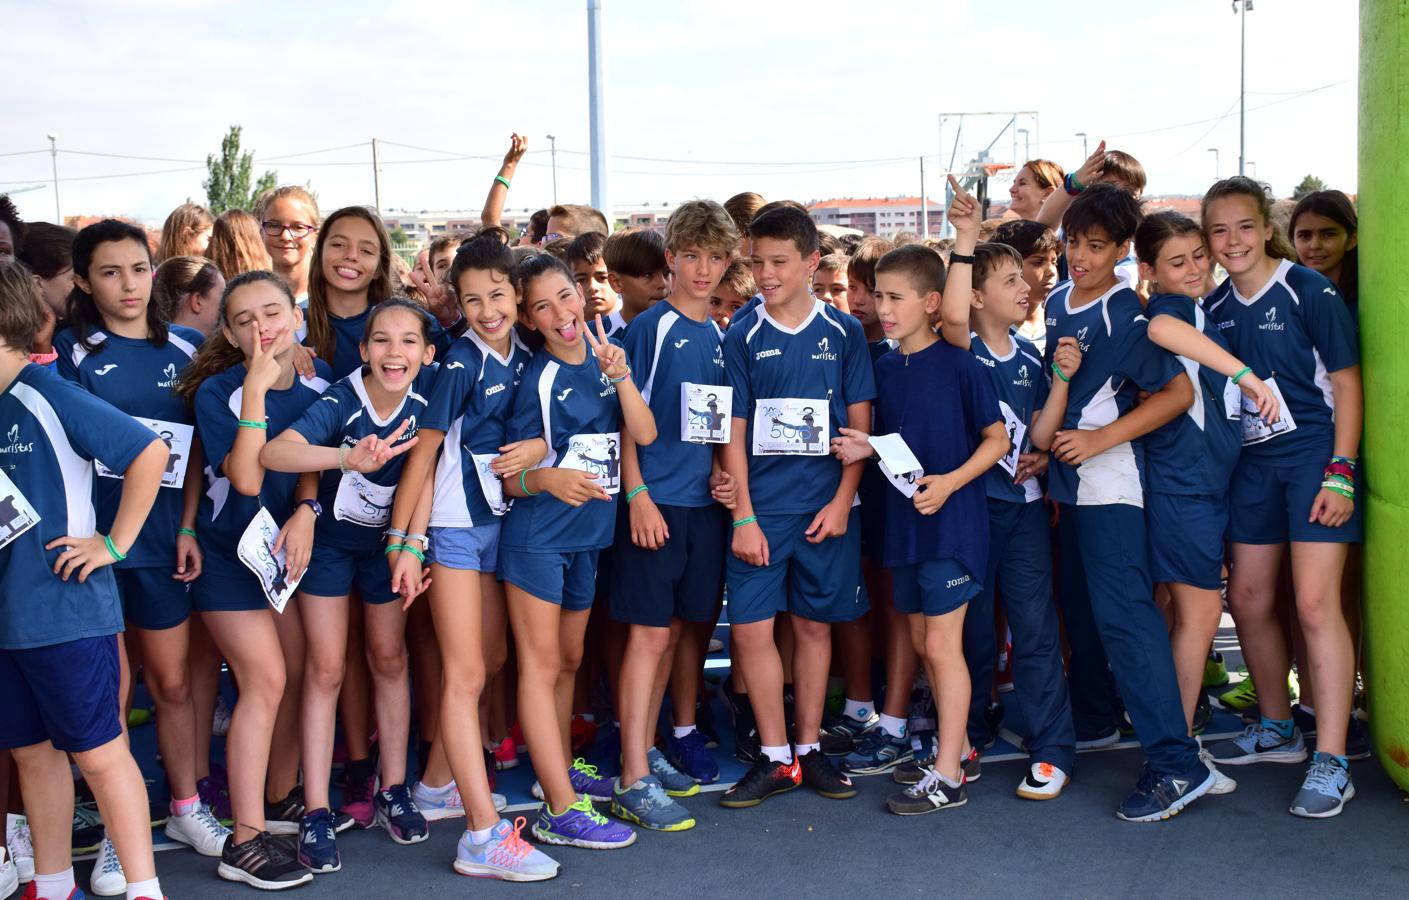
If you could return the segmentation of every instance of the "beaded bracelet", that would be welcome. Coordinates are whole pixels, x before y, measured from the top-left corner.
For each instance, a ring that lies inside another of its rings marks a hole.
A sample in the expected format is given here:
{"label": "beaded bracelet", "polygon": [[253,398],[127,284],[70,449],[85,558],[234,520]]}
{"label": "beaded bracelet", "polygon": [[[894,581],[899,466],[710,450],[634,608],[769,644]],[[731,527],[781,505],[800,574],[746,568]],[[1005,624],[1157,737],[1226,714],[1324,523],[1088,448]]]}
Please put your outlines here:
{"label": "beaded bracelet", "polygon": [[118,551],[115,546],[110,535],[105,535],[103,540],[105,547],[115,562],[123,562],[127,557],[127,555]]}
{"label": "beaded bracelet", "polygon": [[609,378],[609,383],[615,385],[628,380],[631,376],[631,371],[628,366],[627,373],[619,378]]}
{"label": "beaded bracelet", "polygon": [[643,484],[628,492],[625,498],[625,501],[628,505],[636,495],[644,491],[649,491],[647,484]]}
{"label": "beaded bracelet", "polygon": [[528,469],[521,470],[520,479],[520,487],[526,497],[536,496],[538,492],[535,492],[527,488],[526,481],[526,476]]}
{"label": "beaded bracelet", "polygon": [[243,419],[239,419],[237,423],[239,427],[263,430],[267,431],[269,423]]}
{"label": "beaded bracelet", "polygon": [[736,529],[745,525],[757,522],[757,515],[752,515],[750,516],[732,523],[732,527]]}

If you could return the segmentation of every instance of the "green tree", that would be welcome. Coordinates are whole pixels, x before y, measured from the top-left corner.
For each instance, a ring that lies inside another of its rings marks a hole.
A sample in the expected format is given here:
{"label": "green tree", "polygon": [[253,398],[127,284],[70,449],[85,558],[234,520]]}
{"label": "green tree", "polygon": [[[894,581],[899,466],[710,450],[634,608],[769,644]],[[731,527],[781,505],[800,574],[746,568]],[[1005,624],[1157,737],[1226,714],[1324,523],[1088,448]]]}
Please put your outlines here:
{"label": "green tree", "polygon": [[1299,200],[1308,194],[1326,189],[1325,183],[1319,178],[1309,174],[1308,173],[1294,189],[1292,195],[1292,200]]}
{"label": "green tree", "polygon": [[202,183],[207,195],[207,206],[216,216],[232,208],[252,209],[256,200],[262,193],[275,187],[278,180],[274,171],[268,169],[253,183],[253,153],[249,151],[242,152],[240,143],[242,127],[232,125],[223,140],[219,156],[208,154],[206,162],[209,177]]}
{"label": "green tree", "polygon": [[393,245],[398,246],[404,246],[411,243],[411,238],[403,228],[399,225],[391,231],[389,236]]}

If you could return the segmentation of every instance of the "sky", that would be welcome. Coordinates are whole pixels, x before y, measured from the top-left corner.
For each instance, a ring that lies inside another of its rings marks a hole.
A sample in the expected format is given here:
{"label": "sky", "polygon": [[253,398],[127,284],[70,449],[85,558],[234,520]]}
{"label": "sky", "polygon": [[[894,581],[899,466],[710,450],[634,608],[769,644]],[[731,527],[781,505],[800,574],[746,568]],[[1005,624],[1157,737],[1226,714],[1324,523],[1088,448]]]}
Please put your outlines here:
{"label": "sky", "polygon": [[[0,191],[10,191],[27,220],[54,219],[48,134],[56,134],[62,214],[122,214],[157,225],[175,204],[203,198],[204,162],[231,125],[240,125],[259,170],[313,188],[324,210],[374,200],[370,139],[380,140],[382,210],[478,210],[513,131],[528,135],[530,151],[513,181],[509,209],[536,209],[554,200],[548,133],[557,136],[557,198],[564,203],[590,201],[586,0],[409,0],[320,3],[196,0],[0,0],[12,90],[0,106]],[[1082,159],[1082,133],[1134,154],[1148,168],[1150,194],[1195,194],[1238,169],[1239,23],[1227,0],[1150,0],[1078,4],[1008,0],[897,0],[833,2],[603,0],[610,202],[616,209],[757,191],[769,199],[916,195],[924,155],[930,197],[939,197],[960,121],[940,113],[1020,110],[1017,158],[1047,157],[1072,170]],[[1247,155],[1252,173],[1284,197],[1306,173],[1353,193],[1356,183],[1357,3],[1314,0],[1257,0],[1247,18]],[[1015,137],[1007,116],[965,117],[956,157],[962,163],[994,141],[992,159],[1012,163]]]}

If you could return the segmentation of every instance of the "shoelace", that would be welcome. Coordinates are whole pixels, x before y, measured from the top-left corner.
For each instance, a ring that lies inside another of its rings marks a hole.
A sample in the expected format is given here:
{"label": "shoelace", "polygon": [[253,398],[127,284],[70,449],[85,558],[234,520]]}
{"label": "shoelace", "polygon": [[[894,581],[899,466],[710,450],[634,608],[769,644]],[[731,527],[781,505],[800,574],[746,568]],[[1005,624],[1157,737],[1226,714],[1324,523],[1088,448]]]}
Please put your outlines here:
{"label": "shoelace", "polygon": [[1317,760],[1310,765],[1303,787],[1324,795],[1339,795],[1341,789],[1338,776],[1342,770],[1335,763],[1328,760]]}
{"label": "shoelace", "polygon": [[104,874],[122,873],[122,867],[114,846],[111,842],[105,839],[102,847],[100,871]]}
{"label": "shoelace", "polygon": [[8,839],[12,859],[22,857],[28,858],[33,856],[32,838],[27,824],[17,824],[13,832]]}
{"label": "shoelace", "polygon": [[600,825],[608,823],[606,817],[593,806],[590,799],[585,797],[580,799],[569,807],[570,810],[576,810],[586,816],[593,824]]}
{"label": "shoelace", "polygon": [[906,789],[906,793],[915,798],[926,796],[938,790],[940,779],[934,769],[929,768],[924,770],[920,781]]}
{"label": "shoelace", "polygon": [[1038,763],[1037,770],[1039,777],[1049,781],[1053,779],[1054,767],[1051,763]]}
{"label": "shoelace", "polygon": [[203,804],[194,812],[195,822],[209,834],[217,836],[224,836],[230,832],[223,826],[208,807]]}
{"label": "shoelace", "polygon": [[521,831],[526,825],[526,818],[521,816],[516,818],[512,829],[497,846],[490,851],[488,858],[492,864],[508,867],[514,867],[526,857],[534,848],[521,837]]}
{"label": "shoelace", "polygon": [[594,765],[590,765],[582,758],[578,758],[574,760],[571,768],[580,773],[594,779],[598,779],[598,768]]}

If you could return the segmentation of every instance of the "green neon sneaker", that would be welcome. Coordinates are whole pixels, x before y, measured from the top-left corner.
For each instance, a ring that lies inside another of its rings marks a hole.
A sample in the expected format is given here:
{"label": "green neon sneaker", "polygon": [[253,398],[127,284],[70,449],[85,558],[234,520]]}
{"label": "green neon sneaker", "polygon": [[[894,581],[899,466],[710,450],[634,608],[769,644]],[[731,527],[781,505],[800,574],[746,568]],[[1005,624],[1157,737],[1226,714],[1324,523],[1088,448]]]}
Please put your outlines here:
{"label": "green neon sneaker", "polygon": [[1207,688],[1226,686],[1229,682],[1228,672],[1222,654],[1217,651],[1212,651],[1206,660],[1202,683],[1202,687]]}

